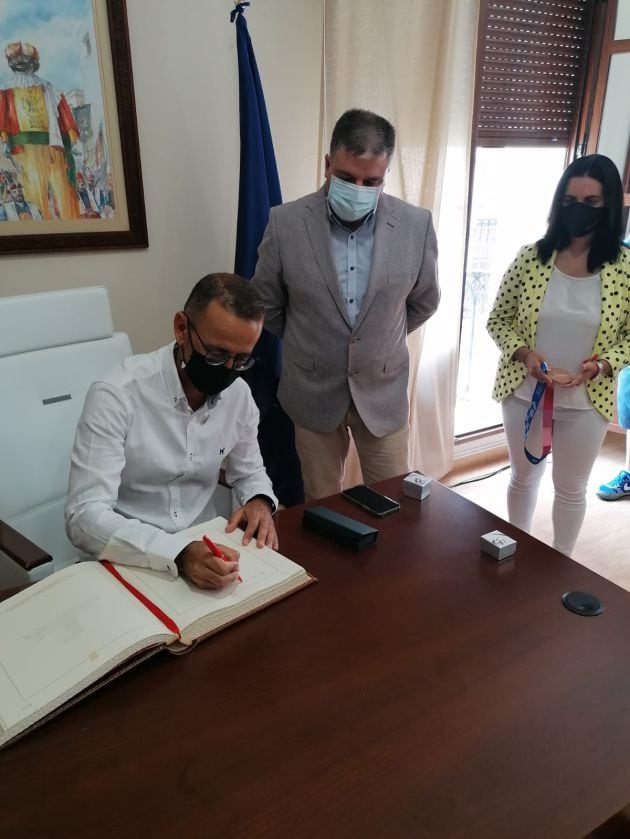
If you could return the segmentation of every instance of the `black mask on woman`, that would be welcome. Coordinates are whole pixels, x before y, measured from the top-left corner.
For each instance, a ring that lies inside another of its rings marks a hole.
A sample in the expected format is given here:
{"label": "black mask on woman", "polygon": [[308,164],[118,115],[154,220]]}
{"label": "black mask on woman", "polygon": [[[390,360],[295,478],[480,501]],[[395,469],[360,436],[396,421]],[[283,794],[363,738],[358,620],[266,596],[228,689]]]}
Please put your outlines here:
{"label": "black mask on woman", "polygon": [[575,202],[570,204],[561,206],[559,212],[559,218],[566,231],[573,237],[580,237],[592,232],[599,223],[606,208],[602,207],[595,207],[579,202]]}
{"label": "black mask on woman", "polygon": [[239,372],[224,365],[213,366],[206,363],[204,356],[192,349],[189,360],[185,362],[183,348],[179,347],[184,362],[182,366],[192,385],[200,392],[207,396],[215,396],[231,385],[240,376]]}

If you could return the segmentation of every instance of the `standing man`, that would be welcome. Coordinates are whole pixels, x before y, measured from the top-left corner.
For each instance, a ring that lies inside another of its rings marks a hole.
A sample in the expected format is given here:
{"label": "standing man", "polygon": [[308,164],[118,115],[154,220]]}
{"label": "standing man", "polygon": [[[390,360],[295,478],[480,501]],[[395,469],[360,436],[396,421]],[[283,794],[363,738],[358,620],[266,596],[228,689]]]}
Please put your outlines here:
{"label": "standing man", "polygon": [[281,404],[294,423],[296,444],[301,463],[307,501],[341,491],[350,431],[360,458],[364,481],[370,483],[408,471],[408,351],[405,337],[432,316],[440,300],[436,272],[437,244],[430,213],[381,192],[394,149],[395,130],[387,120],[371,112],[356,109],[345,112],[334,127],[329,154],[325,155],[325,184],[318,192],[273,209],[261,246],[253,282],[265,301],[265,328],[283,338],[283,366],[278,393]]}
{"label": "standing man", "polygon": [[201,588],[222,588],[238,578],[238,553],[228,546],[220,546],[227,561],[215,557],[202,541],[193,541],[180,531],[216,516],[212,500],[222,466],[241,506],[230,518],[225,531],[232,532],[241,521],[246,525],[242,543],[277,548],[278,542],[272,515],[277,503],[257,443],[258,413],[249,389],[239,375],[255,363],[251,354],[262,329],[264,306],[249,282],[231,274],[210,274],[197,283],[182,310],[174,315],[174,341],[154,352],[128,358],[90,387],[79,423],[72,453],[68,496],[65,511],[67,536],[73,544],[88,555],[170,572],[174,577],[181,573]]}

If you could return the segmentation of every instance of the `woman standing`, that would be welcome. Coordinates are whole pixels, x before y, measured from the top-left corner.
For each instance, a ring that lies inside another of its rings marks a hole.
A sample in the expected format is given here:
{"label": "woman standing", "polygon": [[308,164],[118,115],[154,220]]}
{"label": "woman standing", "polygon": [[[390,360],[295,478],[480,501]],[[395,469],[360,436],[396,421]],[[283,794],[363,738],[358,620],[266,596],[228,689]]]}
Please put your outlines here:
{"label": "woman standing", "polygon": [[[614,411],[614,377],[630,360],[630,251],[621,243],[623,194],[619,173],[610,158],[596,154],[576,159],[564,172],[555,191],[546,234],[536,244],[523,247],[503,277],[486,327],[502,352],[492,397],[501,403],[512,472],[507,495],[509,521],[529,532],[545,463],[532,463],[526,455],[523,439],[527,413],[538,381],[553,389],[553,507],[554,547],[570,556],[584,519],[587,481]],[[529,451],[541,451],[543,409],[535,414],[526,444]]]}

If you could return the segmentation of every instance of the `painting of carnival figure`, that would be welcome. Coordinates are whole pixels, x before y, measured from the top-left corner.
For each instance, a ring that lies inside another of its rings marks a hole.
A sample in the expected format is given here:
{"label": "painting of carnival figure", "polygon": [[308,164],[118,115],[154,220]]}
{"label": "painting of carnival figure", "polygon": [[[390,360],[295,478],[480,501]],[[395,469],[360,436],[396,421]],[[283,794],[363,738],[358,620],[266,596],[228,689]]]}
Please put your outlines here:
{"label": "painting of carnival figure", "polygon": [[115,217],[115,195],[104,187],[112,182],[109,164],[107,130],[99,65],[92,0],[29,0],[29,2],[7,2],[0,5],[0,52],[6,62],[5,72],[0,77],[0,221],[27,222],[35,220],[74,220]]}

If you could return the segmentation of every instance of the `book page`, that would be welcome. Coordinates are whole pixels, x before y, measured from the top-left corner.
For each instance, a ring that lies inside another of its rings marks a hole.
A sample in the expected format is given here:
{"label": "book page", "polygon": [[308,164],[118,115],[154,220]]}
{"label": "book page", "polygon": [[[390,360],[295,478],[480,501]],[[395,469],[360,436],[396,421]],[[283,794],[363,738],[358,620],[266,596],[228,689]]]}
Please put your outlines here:
{"label": "book page", "polygon": [[126,651],[141,649],[144,642],[163,642],[173,637],[160,621],[156,618],[105,569],[97,562],[84,562],[72,566],[48,577],[0,604],[0,730],[6,730],[49,706],[55,707],[59,698],[73,695],[73,688],[107,672],[114,662],[122,660]]}
{"label": "book page", "polygon": [[[242,545],[242,530],[227,535],[224,530],[227,521],[219,516],[210,522],[192,527],[187,532],[194,540],[206,535],[214,542],[232,547],[240,552],[239,569],[243,582],[236,582],[221,590],[202,590],[181,576],[177,579],[154,571],[126,566],[117,566],[118,571],[131,583],[139,589],[174,620],[181,632],[183,642],[188,643],[208,631],[231,621],[252,611],[262,603],[267,602],[310,581],[310,577],[302,567],[270,548],[257,548],[254,540],[247,546]],[[193,625],[202,620],[204,625],[195,629]]]}

